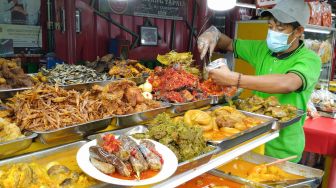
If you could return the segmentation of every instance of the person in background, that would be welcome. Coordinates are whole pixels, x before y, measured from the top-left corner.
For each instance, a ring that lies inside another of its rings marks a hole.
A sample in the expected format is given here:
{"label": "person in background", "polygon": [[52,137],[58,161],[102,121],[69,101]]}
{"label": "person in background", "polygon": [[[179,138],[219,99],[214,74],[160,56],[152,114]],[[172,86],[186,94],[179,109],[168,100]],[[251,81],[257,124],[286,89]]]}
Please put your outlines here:
{"label": "person in background", "polygon": [[37,25],[39,21],[39,13],[41,4],[41,0],[19,0],[19,3],[23,5],[25,11],[27,16],[26,24],[31,25]]}
{"label": "person in background", "polygon": [[10,2],[7,0],[0,0],[0,24],[7,24],[11,23],[11,10],[17,2],[15,1],[10,1]]}
{"label": "person in background", "polygon": [[[268,18],[268,32],[266,41],[232,39],[221,33],[213,26],[206,30],[198,39],[198,48],[201,54],[202,60],[208,51],[213,52],[216,47],[220,49],[234,52],[235,57],[246,61],[254,67],[256,71],[256,76],[245,75],[235,72],[229,70],[227,66],[222,66],[221,68],[210,71],[209,75],[217,84],[229,86],[234,86],[254,90],[256,95],[265,98],[271,96],[276,96],[281,104],[290,104],[295,106],[299,109],[307,110],[307,104],[320,75],[321,65],[321,60],[314,52],[306,48],[301,38],[304,32],[304,28],[308,23],[310,12],[308,4],[302,0],[281,0],[274,8],[262,12],[262,16]],[[296,162],[300,160],[305,144],[303,125],[306,117],[302,117],[300,121],[281,130],[279,137],[267,143],[265,147],[265,154],[271,156],[278,158],[284,158],[296,155],[299,157],[291,161]]]}

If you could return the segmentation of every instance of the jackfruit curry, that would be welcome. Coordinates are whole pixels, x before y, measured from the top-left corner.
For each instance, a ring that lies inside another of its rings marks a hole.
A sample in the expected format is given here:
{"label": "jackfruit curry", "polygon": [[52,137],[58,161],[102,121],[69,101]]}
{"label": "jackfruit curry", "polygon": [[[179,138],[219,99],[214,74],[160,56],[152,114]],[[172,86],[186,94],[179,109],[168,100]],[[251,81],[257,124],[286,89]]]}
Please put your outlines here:
{"label": "jackfruit curry", "polygon": [[228,174],[230,174],[244,178],[256,182],[266,182],[271,181],[273,182],[289,180],[301,179],[304,178],[304,177],[286,172],[277,166],[273,165],[269,166],[267,166],[263,164],[259,165],[249,162],[245,161],[241,159],[237,159],[232,161],[231,162],[220,167],[218,169]]}

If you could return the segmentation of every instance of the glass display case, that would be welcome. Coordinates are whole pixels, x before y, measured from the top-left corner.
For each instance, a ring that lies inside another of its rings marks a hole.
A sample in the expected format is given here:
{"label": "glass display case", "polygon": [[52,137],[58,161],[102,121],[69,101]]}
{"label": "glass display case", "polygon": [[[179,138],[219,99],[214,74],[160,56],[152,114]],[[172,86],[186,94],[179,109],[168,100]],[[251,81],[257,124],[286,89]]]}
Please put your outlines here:
{"label": "glass display case", "polygon": [[322,64],[321,74],[319,80],[317,87],[323,87],[328,88],[329,86],[329,81],[333,80],[332,70],[334,65],[333,60],[334,51],[335,37],[334,38],[335,34],[334,35],[335,28],[330,28],[310,25],[305,28],[305,32],[304,37],[305,46],[310,49],[317,53],[320,56]]}

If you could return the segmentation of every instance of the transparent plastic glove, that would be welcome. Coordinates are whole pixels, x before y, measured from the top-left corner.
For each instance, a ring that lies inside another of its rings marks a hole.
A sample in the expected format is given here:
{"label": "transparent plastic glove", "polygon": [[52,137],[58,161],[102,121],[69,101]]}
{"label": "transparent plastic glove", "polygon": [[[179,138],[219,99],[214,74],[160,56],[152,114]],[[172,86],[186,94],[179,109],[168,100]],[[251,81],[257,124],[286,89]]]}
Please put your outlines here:
{"label": "transparent plastic glove", "polygon": [[202,33],[198,39],[197,43],[198,45],[198,49],[201,55],[201,57],[200,55],[201,61],[205,56],[208,50],[210,53],[210,58],[216,46],[218,41],[221,34],[221,33],[215,26],[211,26],[203,33]]}

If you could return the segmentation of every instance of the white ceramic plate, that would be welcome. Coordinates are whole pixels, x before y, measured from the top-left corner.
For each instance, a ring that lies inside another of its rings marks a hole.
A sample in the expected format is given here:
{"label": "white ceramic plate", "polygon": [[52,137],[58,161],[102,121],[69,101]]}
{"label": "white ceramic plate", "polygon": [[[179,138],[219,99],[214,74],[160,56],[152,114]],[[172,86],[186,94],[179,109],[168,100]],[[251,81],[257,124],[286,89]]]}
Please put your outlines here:
{"label": "white ceramic plate", "polygon": [[[164,162],[162,168],[158,174],[153,177],[147,179],[141,180],[125,180],[112,177],[105,174],[101,172],[92,165],[89,158],[89,147],[97,145],[96,140],[92,140],[86,144],[81,147],[77,153],[77,162],[82,171],[94,178],[98,180],[103,182],[117,185],[128,186],[136,186],[152,184],[162,181],[168,178],[173,175],[176,170],[178,165],[178,161],[174,153],[170,149],[158,142],[151,140],[155,145],[156,150],[162,155]],[[134,140],[138,143],[140,141]]]}

